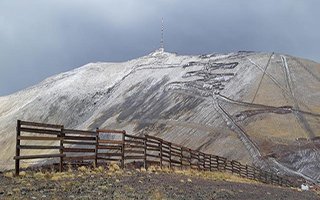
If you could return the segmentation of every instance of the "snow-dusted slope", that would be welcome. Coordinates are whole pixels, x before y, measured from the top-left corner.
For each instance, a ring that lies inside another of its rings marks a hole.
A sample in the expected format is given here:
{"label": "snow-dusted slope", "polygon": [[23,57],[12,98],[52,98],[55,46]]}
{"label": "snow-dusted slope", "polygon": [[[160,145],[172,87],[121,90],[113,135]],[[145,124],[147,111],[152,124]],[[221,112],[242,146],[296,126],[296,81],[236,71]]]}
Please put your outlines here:
{"label": "snow-dusted slope", "polygon": [[168,52],[155,51],[149,55],[123,63],[93,63],[74,70],[51,77],[32,87],[9,96],[0,97],[0,144],[2,148],[0,157],[2,169],[12,167],[15,141],[15,127],[16,119],[63,124],[69,128],[77,128],[93,130],[97,127],[123,129],[132,134],[152,134],[197,149],[267,168],[271,168],[285,172],[296,171],[314,180],[319,179],[318,175],[320,171],[318,152],[320,131],[320,64],[284,55],[269,53],[239,52],[222,55],[216,54],[197,56],[179,56]]}

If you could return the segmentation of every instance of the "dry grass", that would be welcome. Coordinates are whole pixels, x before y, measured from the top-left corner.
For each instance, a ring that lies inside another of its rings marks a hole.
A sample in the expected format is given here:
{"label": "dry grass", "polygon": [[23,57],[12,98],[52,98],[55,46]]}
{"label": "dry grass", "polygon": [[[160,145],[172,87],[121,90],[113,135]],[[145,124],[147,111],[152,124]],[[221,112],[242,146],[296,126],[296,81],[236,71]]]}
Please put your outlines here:
{"label": "dry grass", "polygon": [[154,190],[153,190],[151,194],[150,199],[155,200],[161,200],[166,199],[164,194],[158,190],[156,189]]}
{"label": "dry grass", "polygon": [[[143,168],[124,172],[117,163],[111,163],[106,171],[105,167],[100,166],[96,168],[92,168],[84,166],[78,167],[77,170],[73,170],[70,166],[67,171],[63,172],[56,172],[53,170],[49,171],[27,172],[24,171],[20,172],[20,178],[29,178],[50,180],[54,181],[65,180],[71,180],[77,177],[83,177],[100,174],[108,176],[121,175],[131,175],[134,173],[153,173],[157,174],[162,173],[171,173],[180,174],[188,176],[185,180],[182,180],[182,182],[192,182],[192,178],[194,177],[208,179],[218,181],[225,181],[241,183],[259,183],[257,181],[241,177],[240,176],[225,172],[213,171],[201,171],[189,169],[182,170],[180,169],[171,169],[167,167],[160,168],[159,166],[150,166],[147,170]],[[3,175],[9,178],[14,178],[13,172],[8,172]]]}
{"label": "dry grass", "polygon": [[212,171],[201,171],[190,169],[180,170],[182,169],[171,169],[167,167],[163,167],[162,169],[158,166],[150,166],[147,171],[151,173],[160,173],[158,172],[167,173],[172,173],[181,174],[191,177],[185,181],[192,182],[191,176],[192,177],[196,177],[208,179],[218,181],[225,181],[241,183],[254,183],[256,184],[261,182],[259,182],[254,180],[241,177],[237,175],[226,172]]}
{"label": "dry grass", "polygon": [[51,180],[56,181],[66,179],[72,179],[76,177],[76,175],[78,176],[82,176],[91,174],[104,173],[104,168],[102,167],[91,169],[84,166],[78,168],[78,170],[74,171],[70,168],[67,171],[63,172],[56,172],[55,170],[47,171],[39,170],[41,171],[31,171],[25,172],[27,171],[22,171],[19,173],[20,177],[15,177],[13,172],[8,172],[4,173],[4,176],[8,178],[17,178],[22,179],[26,178],[27,179],[31,178],[32,179],[36,179]]}
{"label": "dry grass", "polygon": [[3,174],[5,175],[4,176],[8,178],[13,178],[14,176],[13,172],[7,172]]}
{"label": "dry grass", "polygon": [[114,162],[111,162],[109,168],[109,172],[118,172],[122,171],[122,170],[118,164]]}

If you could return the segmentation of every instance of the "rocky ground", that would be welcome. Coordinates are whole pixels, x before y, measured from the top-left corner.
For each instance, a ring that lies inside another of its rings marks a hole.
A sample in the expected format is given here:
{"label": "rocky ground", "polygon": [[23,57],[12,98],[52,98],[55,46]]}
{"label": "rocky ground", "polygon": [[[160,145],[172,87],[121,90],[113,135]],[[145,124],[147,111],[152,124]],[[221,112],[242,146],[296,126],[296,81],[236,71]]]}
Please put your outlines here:
{"label": "rocky ground", "polygon": [[157,171],[157,170],[150,171],[140,170],[123,171],[117,168],[112,168],[106,171],[102,168],[94,169],[90,169],[83,167],[77,170],[61,173],[33,171],[22,172],[20,177],[12,177],[11,171],[0,175],[0,199],[235,199],[239,200],[256,199],[295,199],[299,200],[304,199],[320,199],[319,195],[312,191],[301,191],[297,189],[281,187],[263,184],[244,179],[228,174],[208,172],[182,171],[177,171],[173,172],[168,170]]}

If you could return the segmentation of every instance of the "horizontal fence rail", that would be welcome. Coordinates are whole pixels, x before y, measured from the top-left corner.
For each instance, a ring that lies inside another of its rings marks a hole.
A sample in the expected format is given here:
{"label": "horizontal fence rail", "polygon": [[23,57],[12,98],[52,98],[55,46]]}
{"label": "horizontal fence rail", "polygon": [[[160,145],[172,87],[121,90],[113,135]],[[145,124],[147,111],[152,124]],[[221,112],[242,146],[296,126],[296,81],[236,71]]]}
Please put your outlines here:
{"label": "horizontal fence rail", "polygon": [[91,161],[91,162],[95,160],[95,155],[96,137],[97,133],[94,131],[72,130],[74,129],[63,129],[62,132],[64,137],[62,143],[63,146],[62,153],[66,155],[66,156],[62,158],[64,162],[75,164],[85,164],[85,161]]}
{"label": "horizontal fence rail", "polygon": [[[259,181],[264,183],[285,186],[293,186],[293,184],[288,180],[275,174],[265,171],[249,165],[245,165],[237,161],[228,159],[220,156],[208,154],[166,141],[160,138],[149,135],[140,136],[130,135],[123,130],[117,130],[99,129],[92,131],[65,129],[63,125],[44,124],[17,120],[17,132],[15,164],[15,169],[16,175],[19,175],[20,165],[20,160],[27,159],[59,158],[59,171],[63,171],[63,167],[68,164],[82,165],[85,164],[92,164],[96,167],[112,161],[118,162],[123,169],[127,164],[134,163],[140,163],[141,167],[147,168],[152,165],[157,165],[161,167],[202,170],[203,171],[226,171],[237,175],[241,177]],[[58,151],[57,153],[36,155],[21,155],[20,149],[29,149]],[[46,145],[20,144],[24,141],[42,141],[56,142],[56,145]],[[28,133],[33,135],[22,136],[22,134]]]}

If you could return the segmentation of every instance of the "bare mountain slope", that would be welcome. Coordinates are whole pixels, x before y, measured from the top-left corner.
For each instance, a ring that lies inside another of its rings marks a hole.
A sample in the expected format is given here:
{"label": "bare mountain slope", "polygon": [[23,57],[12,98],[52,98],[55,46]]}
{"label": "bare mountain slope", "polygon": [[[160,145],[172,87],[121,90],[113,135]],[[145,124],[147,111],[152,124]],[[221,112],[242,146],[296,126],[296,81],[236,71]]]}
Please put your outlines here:
{"label": "bare mountain slope", "polygon": [[15,124],[17,119],[63,124],[70,128],[94,129],[100,127],[123,129],[135,134],[152,134],[193,148],[249,163],[253,163],[261,167],[281,172],[295,173],[311,180],[320,180],[319,152],[320,144],[320,65],[314,62],[289,56],[270,53],[241,52],[222,55],[216,54],[197,56],[180,56],[170,53],[157,51],[146,56],[123,63],[99,63],[89,64],[77,69],[51,77],[35,86],[11,95],[0,98],[0,144],[2,149],[0,157],[2,169],[12,167],[15,141]]}

